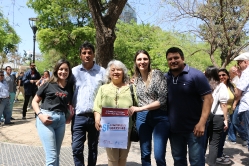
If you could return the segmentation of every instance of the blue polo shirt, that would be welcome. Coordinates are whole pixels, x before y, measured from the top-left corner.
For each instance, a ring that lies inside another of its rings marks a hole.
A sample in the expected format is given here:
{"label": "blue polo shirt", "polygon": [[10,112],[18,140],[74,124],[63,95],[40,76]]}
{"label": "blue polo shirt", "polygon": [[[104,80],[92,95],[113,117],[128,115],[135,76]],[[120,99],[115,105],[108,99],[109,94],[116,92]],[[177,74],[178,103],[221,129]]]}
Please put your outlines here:
{"label": "blue polo shirt", "polygon": [[195,126],[199,121],[201,116],[203,103],[202,96],[207,94],[212,93],[210,86],[207,79],[204,74],[200,71],[196,69],[189,67],[187,64],[184,69],[178,76],[174,77],[169,70],[165,75],[167,79],[168,91],[168,106],[170,125],[171,132],[178,133],[192,132]]}

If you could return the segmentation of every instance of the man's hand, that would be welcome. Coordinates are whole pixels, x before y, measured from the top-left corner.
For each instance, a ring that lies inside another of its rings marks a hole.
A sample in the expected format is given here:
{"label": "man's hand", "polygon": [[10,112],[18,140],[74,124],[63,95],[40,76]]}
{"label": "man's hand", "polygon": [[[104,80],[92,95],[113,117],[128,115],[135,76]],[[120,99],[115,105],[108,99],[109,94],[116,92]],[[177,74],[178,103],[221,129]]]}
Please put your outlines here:
{"label": "man's hand", "polygon": [[197,125],[196,123],[196,125],[193,132],[196,137],[200,137],[204,135],[205,129],[205,124],[203,124],[199,122]]}

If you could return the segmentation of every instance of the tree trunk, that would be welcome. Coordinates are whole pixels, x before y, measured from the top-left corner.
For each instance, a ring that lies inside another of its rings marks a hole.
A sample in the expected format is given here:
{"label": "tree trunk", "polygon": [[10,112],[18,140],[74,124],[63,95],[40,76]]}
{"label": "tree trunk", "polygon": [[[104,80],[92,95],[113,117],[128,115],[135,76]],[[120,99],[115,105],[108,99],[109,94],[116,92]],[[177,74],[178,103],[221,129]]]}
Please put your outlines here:
{"label": "tree trunk", "polygon": [[114,31],[116,23],[127,1],[128,0],[110,0],[108,3],[107,7],[103,6],[105,5],[100,2],[100,0],[87,0],[88,4],[94,23],[96,30],[96,51],[95,55],[97,64],[101,65],[99,66],[107,67],[108,62],[113,59],[114,53],[114,43],[116,38],[115,31]]}

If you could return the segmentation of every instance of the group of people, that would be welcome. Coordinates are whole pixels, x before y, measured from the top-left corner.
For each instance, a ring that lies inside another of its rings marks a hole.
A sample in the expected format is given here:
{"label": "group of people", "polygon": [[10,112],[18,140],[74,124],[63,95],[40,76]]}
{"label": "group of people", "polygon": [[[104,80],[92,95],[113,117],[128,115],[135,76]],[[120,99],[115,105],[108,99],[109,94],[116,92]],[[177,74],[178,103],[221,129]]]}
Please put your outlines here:
{"label": "group of people", "polygon": [[[23,80],[24,85],[29,84],[37,87],[36,91],[25,91],[25,98],[23,110],[27,109],[29,98],[33,96],[32,104],[36,117],[36,126],[46,154],[46,165],[59,166],[59,160],[60,150],[65,131],[66,114],[70,105],[75,109],[71,124],[73,157],[75,166],[84,166],[84,144],[87,139],[88,146],[88,158],[87,165],[95,166],[97,161],[99,132],[101,132],[101,116],[103,107],[122,108],[127,108],[130,118],[127,149],[106,148],[107,157],[109,166],[125,166],[131,143],[130,136],[132,123],[136,123],[136,127],[140,138],[141,162],[143,166],[151,165],[152,140],[154,147],[154,155],[156,163],[161,166],[166,165],[165,157],[168,138],[170,142],[174,165],[187,165],[187,154],[188,152],[190,165],[195,166],[204,166],[206,161],[211,166],[217,163],[226,163],[231,162],[223,152],[223,148],[227,134],[229,141],[236,142],[236,130],[248,147],[249,121],[248,94],[249,78],[249,53],[244,53],[236,57],[238,68],[233,67],[229,72],[225,69],[219,69],[213,66],[208,66],[204,73],[186,64],[184,60],[184,55],[181,49],[176,47],[169,48],[166,53],[166,59],[170,70],[165,74],[159,70],[151,68],[151,58],[148,52],[144,50],[137,51],[134,57],[134,74],[131,80],[128,75],[128,71],[126,67],[121,61],[115,60],[110,61],[106,69],[96,64],[94,60],[95,56],[94,46],[88,42],[84,42],[78,51],[82,63],[72,68],[67,60],[59,60],[55,66],[51,78],[38,88],[35,84],[40,78],[37,71],[31,69],[30,73],[25,73]],[[136,113],[136,121],[132,122],[131,116]],[[209,147],[209,154],[206,160],[205,156],[207,147]],[[0,96],[2,103],[7,96],[7,91],[5,96]],[[130,87],[134,86],[134,100]],[[0,82],[0,92],[2,86],[7,85]],[[27,112],[23,111],[25,117]]]}

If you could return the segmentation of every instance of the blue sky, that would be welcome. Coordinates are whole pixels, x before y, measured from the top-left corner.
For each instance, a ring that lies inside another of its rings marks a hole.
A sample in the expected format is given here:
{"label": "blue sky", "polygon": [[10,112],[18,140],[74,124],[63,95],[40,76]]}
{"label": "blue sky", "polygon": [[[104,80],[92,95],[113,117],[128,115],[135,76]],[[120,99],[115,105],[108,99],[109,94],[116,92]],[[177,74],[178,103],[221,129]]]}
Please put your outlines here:
{"label": "blue sky", "polygon": [[[27,20],[31,17],[36,17],[36,15],[33,10],[34,9],[31,9],[26,6],[26,1],[28,0],[0,0],[0,6],[6,19],[7,17],[11,26],[12,25],[17,33],[21,38],[21,42],[19,46],[18,52],[22,55],[24,54],[23,50],[29,51],[33,52],[33,34],[32,30],[29,25],[29,20]],[[174,27],[169,25],[166,20],[164,20],[166,16],[164,14],[168,9],[169,11],[168,6],[166,6],[162,0],[128,0],[131,6],[135,8],[137,15],[138,23],[148,23],[156,25],[166,30],[173,29]],[[36,53],[39,53],[38,43],[36,41]]]}
{"label": "blue sky", "polygon": [[[30,51],[32,52],[33,48],[33,33],[31,27],[30,29],[29,20],[27,20],[31,17],[36,17],[36,15],[33,10],[28,8],[26,5],[26,0],[0,0],[0,2],[1,10],[2,10],[5,17],[6,18],[8,18],[10,25],[14,28],[17,33],[21,38],[21,42],[19,45],[19,47],[18,52],[22,55],[24,54],[23,50]],[[39,49],[37,43],[36,44],[36,52],[39,52]]]}

